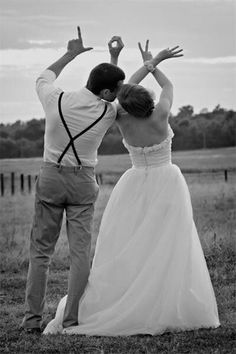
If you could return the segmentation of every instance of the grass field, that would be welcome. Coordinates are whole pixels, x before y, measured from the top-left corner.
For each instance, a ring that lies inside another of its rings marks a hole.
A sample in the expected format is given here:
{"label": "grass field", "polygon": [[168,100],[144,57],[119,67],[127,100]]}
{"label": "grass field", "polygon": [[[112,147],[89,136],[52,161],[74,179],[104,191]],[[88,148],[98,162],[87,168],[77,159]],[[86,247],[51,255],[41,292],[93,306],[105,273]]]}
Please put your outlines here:
{"label": "grass field", "polygon": [[[28,241],[33,213],[34,195],[30,194],[8,196],[0,198],[1,219],[0,228],[0,268],[1,272],[0,309],[0,353],[98,353],[102,354],[119,353],[210,353],[233,353],[234,349],[235,329],[235,254],[236,206],[236,186],[233,180],[229,180],[227,184],[221,180],[213,180],[205,176],[193,178],[193,177],[187,179],[191,195],[195,221],[204,251],[217,300],[221,324],[218,329],[210,330],[199,330],[172,334],[168,333],[161,336],[134,336],[123,338],[72,336],[66,337],[61,335],[40,337],[23,333],[19,330],[19,325],[23,316],[24,295],[28,260]],[[45,322],[49,321],[54,314],[58,301],[66,292],[67,283],[68,259],[68,251],[64,221],[61,234],[51,266],[49,280],[47,296],[47,306],[45,312]],[[93,254],[102,214],[113,187],[112,185],[102,185],[96,205],[93,233],[92,257]],[[115,167],[115,162],[122,164],[118,158],[111,157],[104,163],[103,172],[109,163]],[[226,165],[226,156],[221,160],[224,167],[233,164],[234,156],[227,153],[228,165]],[[184,156],[191,164],[193,152],[181,152],[181,161],[184,161]],[[15,167],[15,172],[18,166],[26,170],[22,160],[14,163],[11,168]],[[205,151],[204,156],[206,166],[210,165],[210,156]],[[5,171],[10,164],[4,166]],[[213,166],[216,162],[211,162]],[[30,172],[30,163],[28,167]]]}
{"label": "grass field", "polygon": [[[201,170],[219,168],[223,169],[226,168],[236,168],[236,147],[228,147],[230,148],[209,149],[203,150],[181,151],[173,152],[173,163],[177,164],[182,169],[199,169]],[[0,160],[0,173],[8,173],[16,171],[19,173],[30,174],[34,175],[38,173],[42,160],[42,158],[24,158],[20,159],[4,159]],[[128,154],[123,154],[121,155],[114,155],[106,156],[101,154],[98,158],[98,164],[96,169],[97,173],[121,173],[131,166]]]}

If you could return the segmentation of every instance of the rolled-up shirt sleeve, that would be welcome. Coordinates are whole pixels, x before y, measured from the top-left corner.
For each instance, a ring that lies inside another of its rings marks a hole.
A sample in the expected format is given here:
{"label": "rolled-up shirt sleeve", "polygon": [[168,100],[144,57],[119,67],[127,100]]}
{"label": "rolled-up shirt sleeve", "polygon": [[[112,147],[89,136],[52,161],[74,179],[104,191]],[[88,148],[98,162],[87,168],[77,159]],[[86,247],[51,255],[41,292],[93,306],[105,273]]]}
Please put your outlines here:
{"label": "rolled-up shirt sleeve", "polygon": [[37,79],[36,82],[36,91],[38,95],[39,99],[43,106],[44,107],[48,104],[54,99],[54,97],[58,95],[62,90],[54,86],[54,82],[56,78],[56,76],[54,72],[50,70],[44,70]]}

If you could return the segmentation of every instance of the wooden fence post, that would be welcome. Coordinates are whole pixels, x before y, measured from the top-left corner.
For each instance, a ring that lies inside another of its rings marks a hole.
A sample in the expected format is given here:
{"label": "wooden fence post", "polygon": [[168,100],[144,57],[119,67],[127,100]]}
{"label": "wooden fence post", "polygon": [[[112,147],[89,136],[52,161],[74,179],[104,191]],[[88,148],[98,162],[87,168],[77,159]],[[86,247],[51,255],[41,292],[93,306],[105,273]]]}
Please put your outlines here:
{"label": "wooden fence post", "polygon": [[224,170],[224,177],[226,183],[228,180],[228,171],[226,170]]}
{"label": "wooden fence post", "polygon": [[24,176],[22,173],[20,176],[20,186],[21,192],[24,192]]}
{"label": "wooden fence post", "polygon": [[103,179],[102,174],[96,174],[96,180],[99,185],[102,185],[103,183]]}
{"label": "wooden fence post", "polygon": [[1,173],[1,196],[5,195],[4,194],[4,175],[5,174]]}
{"label": "wooden fence post", "polygon": [[32,187],[31,180],[31,175],[28,175],[28,190],[30,194],[31,192]]}
{"label": "wooden fence post", "polygon": [[13,171],[11,174],[11,194],[14,195],[15,191],[15,174]]}

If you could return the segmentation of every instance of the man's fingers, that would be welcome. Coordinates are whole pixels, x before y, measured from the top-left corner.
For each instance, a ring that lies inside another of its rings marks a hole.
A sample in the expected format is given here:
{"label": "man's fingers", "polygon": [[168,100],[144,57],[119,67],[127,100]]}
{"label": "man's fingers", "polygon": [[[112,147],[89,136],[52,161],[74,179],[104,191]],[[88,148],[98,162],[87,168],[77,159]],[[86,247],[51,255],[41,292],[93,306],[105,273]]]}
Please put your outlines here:
{"label": "man's fingers", "polygon": [[113,43],[113,42],[121,40],[121,37],[117,36],[113,36],[109,42],[109,43]]}
{"label": "man's fingers", "polygon": [[81,33],[80,26],[77,26],[78,38],[81,39],[82,39]]}
{"label": "man's fingers", "polygon": [[124,44],[121,37],[118,37],[117,41],[120,46],[123,47],[124,47]]}
{"label": "man's fingers", "polygon": [[83,51],[89,51],[93,49],[93,47],[88,47],[83,49],[85,50]]}
{"label": "man's fingers", "polygon": [[138,46],[141,52],[142,54],[143,52],[143,50],[140,42],[138,42]]}
{"label": "man's fingers", "polygon": [[117,42],[119,46],[124,47],[124,44],[120,36],[113,36],[109,42],[108,41],[108,46],[113,46],[111,45],[115,42]]}
{"label": "man's fingers", "polygon": [[112,39],[113,41],[117,41],[118,40],[122,38],[119,36],[113,36]]}
{"label": "man's fingers", "polygon": [[145,51],[148,52],[149,40],[150,39],[146,40]]}

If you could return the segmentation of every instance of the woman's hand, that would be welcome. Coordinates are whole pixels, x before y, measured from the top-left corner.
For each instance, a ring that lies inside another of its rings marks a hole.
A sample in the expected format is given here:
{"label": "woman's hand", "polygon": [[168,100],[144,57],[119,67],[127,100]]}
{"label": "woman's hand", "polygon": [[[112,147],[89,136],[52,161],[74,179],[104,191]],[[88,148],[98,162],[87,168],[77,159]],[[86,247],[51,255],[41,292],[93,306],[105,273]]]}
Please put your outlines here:
{"label": "woman's hand", "polygon": [[81,33],[79,25],[77,28],[78,34],[78,39],[74,39],[69,41],[67,47],[67,54],[68,54],[73,58],[74,58],[78,55],[84,52],[89,51],[93,49],[92,47],[84,47],[82,38]]}
{"label": "woman's hand", "polygon": [[140,42],[138,42],[138,46],[140,50],[143,60],[143,62],[151,60],[153,58],[152,54],[148,49],[149,44],[149,40],[146,40],[145,50],[143,50]]}
{"label": "woman's hand", "polygon": [[158,58],[159,60],[159,62],[167,59],[180,57],[184,55],[182,53],[183,49],[179,49],[178,50],[179,46],[176,46],[170,49],[168,48],[163,50],[159,52],[155,58]]}

